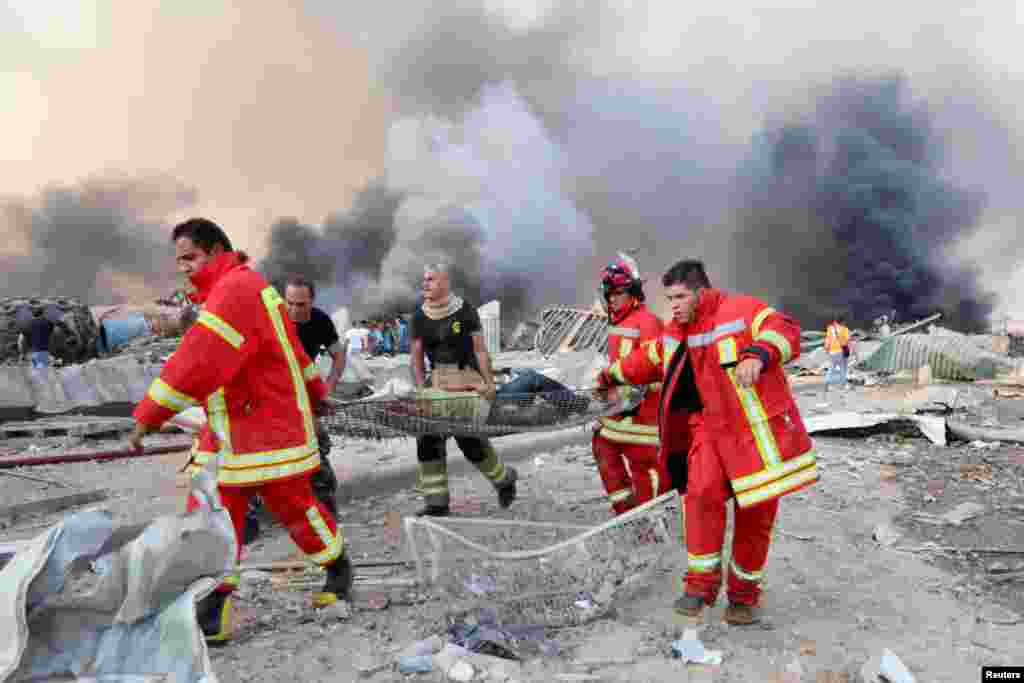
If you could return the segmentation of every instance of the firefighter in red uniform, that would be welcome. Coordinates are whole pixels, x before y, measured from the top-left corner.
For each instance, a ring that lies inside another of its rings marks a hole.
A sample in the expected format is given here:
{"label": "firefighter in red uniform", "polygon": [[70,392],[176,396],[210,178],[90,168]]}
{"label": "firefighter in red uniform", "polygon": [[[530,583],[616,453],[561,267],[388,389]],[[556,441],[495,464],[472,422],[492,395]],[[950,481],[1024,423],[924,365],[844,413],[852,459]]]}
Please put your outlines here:
{"label": "firefighter in red uniform", "polygon": [[[592,451],[614,513],[621,514],[669,490],[667,478],[659,469],[657,413],[661,386],[654,382],[637,408],[630,412],[601,419],[599,428],[592,437]],[[610,322],[608,333],[608,359],[611,364],[628,355],[631,350],[658,339],[662,331],[662,322],[645,307],[641,280],[636,261],[621,253],[604,268],[601,286]]]}
{"label": "firefighter in red uniform", "polygon": [[[324,590],[313,597],[316,605],[349,599],[353,578],[340,527],[331,511],[314,497],[310,477],[321,466],[313,416],[326,391],[315,365],[304,351],[279,293],[248,265],[245,254],[234,251],[228,238],[217,224],[200,217],[175,226],[172,237],[179,271],[187,275],[197,290],[191,297],[205,306],[134,412],[136,427],[129,441],[140,450],[144,435],[157,429],[173,415],[198,404],[205,408],[208,428],[201,431],[192,464],[202,468],[211,458],[222,457],[217,483],[222,500],[232,519],[239,553],[250,496],[257,495],[311,560],[327,569]],[[197,606],[197,618],[209,642],[222,643],[230,638],[230,595],[237,586],[238,574],[228,577]],[[188,509],[193,511],[199,502],[189,498]]]}
{"label": "firefighter in red uniform", "polygon": [[676,488],[685,493],[685,534],[688,558],[684,595],[674,604],[678,614],[699,618],[705,606],[713,605],[721,588],[723,567],[721,553],[725,535],[727,499],[734,498],[735,528],[726,589],[729,604],[723,616],[729,624],[740,625],[757,622],[760,587],[780,497],[814,484],[818,479],[815,454],[785,377],[783,364],[799,355],[800,331],[798,323],[755,298],[731,294],[712,288],[701,261],[680,261],[662,277],[674,318],[664,337],[632,352],[599,376],[599,385],[642,384],[664,379],[659,421],[662,458]]}

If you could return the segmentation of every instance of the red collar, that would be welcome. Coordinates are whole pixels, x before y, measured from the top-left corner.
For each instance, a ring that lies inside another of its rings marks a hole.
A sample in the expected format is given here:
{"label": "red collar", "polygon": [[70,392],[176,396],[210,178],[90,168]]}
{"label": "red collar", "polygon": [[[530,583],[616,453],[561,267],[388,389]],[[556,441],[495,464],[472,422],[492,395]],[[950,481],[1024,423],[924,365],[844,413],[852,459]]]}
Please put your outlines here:
{"label": "red collar", "polygon": [[706,288],[700,291],[693,319],[692,324],[698,324],[707,317],[713,315],[719,306],[724,297],[724,293],[721,290],[713,288]]}
{"label": "red collar", "polygon": [[215,284],[228,272],[244,264],[237,251],[223,253],[209,260],[202,268],[191,275],[190,280],[197,290],[189,295],[191,300],[200,303],[205,302]]}

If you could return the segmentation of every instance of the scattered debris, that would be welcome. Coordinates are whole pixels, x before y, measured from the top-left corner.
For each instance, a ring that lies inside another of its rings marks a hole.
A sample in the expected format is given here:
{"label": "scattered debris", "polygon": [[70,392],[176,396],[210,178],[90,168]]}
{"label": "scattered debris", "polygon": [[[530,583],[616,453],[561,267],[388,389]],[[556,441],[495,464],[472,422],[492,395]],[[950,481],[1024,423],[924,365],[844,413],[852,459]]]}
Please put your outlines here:
{"label": "scattered debris", "polygon": [[971,442],[981,441],[986,442],[1010,442],[1024,445],[1024,429],[1018,429],[998,427],[977,427],[957,420],[947,419],[947,426],[951,434],[961,440]]}
{"label": "scattered debris", "polygon": [[941,516],[944,521],[955,526],[959,526],[966,521],[976,518],[986,512],[987,508],[983,505],[972,502],[964,502]]}
{"label": "scattered debris", "polygon": [[1023,620],[1021,616],[995,603],[986,603],[980,609],[976,617],[976,622],[979,623],[985,622],[998,625],[1014,625],[1019,623]]}
{"label": "scattered debris", "polygon": [[671,643],[674,657],[682,659],[686,663],[691,663],[713,665],[720,665],[723,660],[723,653],[717,650],[711,651],[705,649],[704,644],[699,640],[696,629],[686,629],[682,638]]}
{"label": "scattered debris", "polygon": [[882,655],[868,660],[861,669],[860,674],[863,683],[915,683],[916,680],[899,658],[888,649],[884,649]]}
{"label": "scattered debris", "polygon": [[903,537],[902,532],[889,522],[883,522],[876,525],[872,535],[873,539],[883,546],[890,547],[892,546]]}

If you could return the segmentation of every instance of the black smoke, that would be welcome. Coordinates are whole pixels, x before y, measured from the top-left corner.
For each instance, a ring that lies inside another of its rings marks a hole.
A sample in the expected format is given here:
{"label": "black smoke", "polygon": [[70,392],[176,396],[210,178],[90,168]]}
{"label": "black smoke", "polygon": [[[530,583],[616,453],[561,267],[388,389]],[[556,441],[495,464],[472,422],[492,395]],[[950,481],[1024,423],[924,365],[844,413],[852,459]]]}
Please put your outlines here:
{"label": "black smoke", "polygon": [[[301,275],[313,281],[319,287],[318,304],[332,310],[340,305],[361,305],[365,298],[367,286],[380,278],[382,263],[394,244],[396,236],[395,217],[403,196],[388,189],[381,180],[369,184],[357,194],[349,210],[329,216],[321,227],[306,225],[294,219],[281,219],[273,225],[267,239],[267,253],[257,267],[279,289],[289,275]],[[368,314],[377,311],[362,311]]]}
{"label": "black smoke", "polygon": [[984,328],[996,298],[980,286],[978,272],[955,262],[949,248],[978,229],[985,202],[984,193],[952,183],[945,175],[946,141],[936,132],[927,103],[916,101],[905,79],[898,76],[836,79],[815,101],[813,107],[766,129],[755,142],[754,149],[737,182],[738,226],[733,241],[738,273],[749,287],[773,293],[773,299],[808,325],[820,325],[836,314],[844,314],[854,323],[863,324],[894,310],[903,321],[942,311],[945,324],[964,330]]}
{"label": "black smoke", "polygon": [[195,191],[172,179],[156,178],[92,178],[75,185],[54,185],[45,189],[36,198],[10,198],[2,201],[4,232],[14,244],[27,247],[27,251],[5,258],[3,285],[0,296],[56,296],[77,297],[88,305],[124,302],[124,296],[115,289],[120,276],[143,281],[156,291],[173,289],[175,285],[172,251],[169,243],[170,225],[166,217],[193,205],[198,197]]}

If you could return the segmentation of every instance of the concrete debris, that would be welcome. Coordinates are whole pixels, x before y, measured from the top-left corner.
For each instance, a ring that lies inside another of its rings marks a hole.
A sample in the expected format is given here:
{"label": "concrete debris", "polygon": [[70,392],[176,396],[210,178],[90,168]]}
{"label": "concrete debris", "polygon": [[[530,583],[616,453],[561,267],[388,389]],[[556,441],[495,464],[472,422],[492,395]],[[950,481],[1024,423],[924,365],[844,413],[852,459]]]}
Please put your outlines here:
{"label": "concrete debris", "polygon": [[947,424],[950,434],[961,440],[971,442],[985,442],[992,444],[999,442],[1008,442],[1020,444],[1024,444],[1024,429],[993,427],[978,427],[956,420],[948,419]]}
{"label": "concrete debris", "polygon": [[595,350],[601,353],[606,352],[608,321],[606,317],[592,310],[557,307],[545,309],[540,316],[540,328],[536,334],[534,346],[545,357],[557,352]]}
{"label": "concrete debris", "polygon": [[957,506],[952,510],[940,516],[946,522],[955,526],[959,526],[965,522],[982,515],[988,509],[983,505],[972,502],[964,502]]}
{"label": "concrete debris", "polygon": [[873,531],[872,538],[881,545],[886,547],[890,547],[896,544],[903,536],[902,532],[889,522],[887,521],[876,525]]}
{"label": "concrete debris", "polygon": [[846,430],[860,430],[888,424],[911,423],[930,441],[937,445],[946,446],[946,420],[939,417],[890,413],[868,413],[844,411],[821,415],[811,415],[804,418],[805,426],[810,434],[840,433]]}
{"label": "concrete debris", "polygon": [[998,625],[1014,625],[1022,622],[1022,617],[1014,612],[994,603],[986,603],[980,608],[976,618],[976,622],[981,623],[983,622]]}

